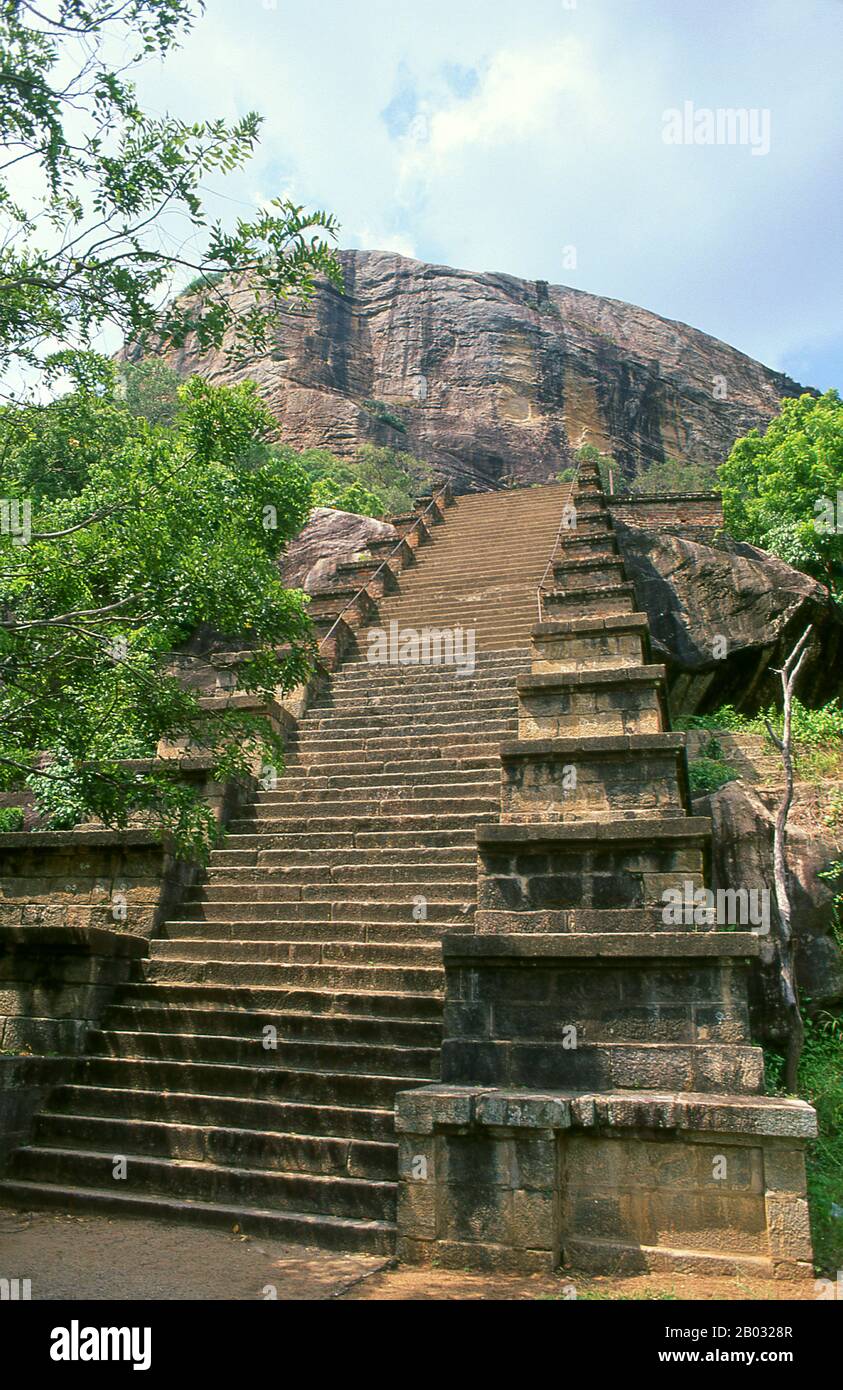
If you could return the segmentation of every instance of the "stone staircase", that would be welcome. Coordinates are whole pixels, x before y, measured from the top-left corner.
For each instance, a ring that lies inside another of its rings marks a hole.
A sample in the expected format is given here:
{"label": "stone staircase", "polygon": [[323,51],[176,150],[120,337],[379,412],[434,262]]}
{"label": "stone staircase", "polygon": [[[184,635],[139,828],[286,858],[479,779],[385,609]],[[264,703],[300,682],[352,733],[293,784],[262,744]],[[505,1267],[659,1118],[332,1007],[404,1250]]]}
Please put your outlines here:
{"label": "stone staircase", "polygon": [[[213,852],[207,873],[117,996],[82,1058],[68,1061],[67,1079],[39,1115],[32,1143],[15,1154],[1,1196],[20,1205],[168,1217],[338,1248],[390,1252],[394,1249],[397,1157],[393,1109],[396,1092],[428,1084],[439,1076],[443,979],[439,936],[472,930],[476,889],[475,827],[500,816],[500,743],[517,732],[516,677],[530,668],[529,635],[536,616],[536,587],[550,555],[569,488],[549,487],[461,498],[428,528],[406,520],[405,569],[353,604],[358,622],[357,647],[300,722],[285,772],[274,789],[261,792],[245,817],[232,823],[224,848]],[[364,619],[388,629],[463,627],[476,633],[475,667],[369,664]],[[332,589],[313,604],[323,630],[330,631],[367,573],[365,561],[344,567]]]}
{"label": "stone staircase", "polygon": [[719,903],[709,898],[711,821],[691,811],[684,736],[671,730],[664,666],[652,662],[646,613],[636,611],[596,467],[583,463],[574,497],[575,511],[543,596],[543,620],[531,630],[531,669],[518,675],[518,738],[501,743],[501,816],[477,827],[478,890],[475,932],[443,935],[446,999],[441,1084],[404,1091],[396,1101],[396,1124],[401,1137],[398,1255],[405,1261],[546,1274],[562,1264],[606,1274],[653,1270],[810,1278],[811,1254],[803,1147],[817,1127],[808,1104],[764,1095],[763,1053],[752,1041],[746,988],[749,967],[771,944],[740,909],[739,894]]}

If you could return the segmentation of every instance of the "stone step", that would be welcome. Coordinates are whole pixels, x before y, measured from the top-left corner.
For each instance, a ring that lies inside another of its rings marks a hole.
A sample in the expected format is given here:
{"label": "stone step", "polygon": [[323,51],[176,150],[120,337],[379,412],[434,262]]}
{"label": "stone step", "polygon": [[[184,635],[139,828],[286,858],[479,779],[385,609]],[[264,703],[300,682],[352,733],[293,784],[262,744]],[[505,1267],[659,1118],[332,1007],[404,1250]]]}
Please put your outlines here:
{"label": "stone step", "polygon": [[[129,1151],[127,1155],[123,1190],[129,1193],[153,1193],[190,1200],[230,1203],[242,1201],[269,1209],[319,1213],[327,1209],[338,1216],[369,1220],[389,1220],[395,1217],[395,1183],[312,1173],[299,1173],[229,1164],[154,1157]],[[11,1167],[11,1181],[59,1182],[102,1188],[113,1182],[114,1154],[90,1149],[40,1147],[33,1145],[17,1151]]]}
{"label": "stone step", "polygon": [[[394,773],[405,777],[408,772],[408,760],[390,755],[381,758],[374,749],[353,758],[332,758],[326,766],[302,762],[296,758],[290,760],[286,767],[297,777],[318,779],[327,775],[348,778],[356,777],[389,779]],[[461,778],[463,773],[487,772],[497,765],[497,756],[490,749],[461,760],[438,757],[421,757],[412,759],[412,772],[419,778],[432,774],[440,774],[444,777],[451,772]],[[276,791],[281,784],[280,776]],[[268,792],[259,795],[272,795]]]}
{"label": "stone step", "polygon": [[360,681],[359,687],[351,690],[337,681],[329,692],[310,708],[314,715],[382,709],[397,713],[405,710],[412,714],[417,708],[427,708],[431,697],[440,702],[443,712],[449,712],[450,707],[459,708],[467,701],[505,704],[512,699],[515,677],[521,671],[529,671],[529,660],[518,661],[500,678],[477,682],[468,674],[459,676],[459,687],[452,691],[453,673],[448,673],[447,686],[440,682],[422,684],[418,682],[393,683],[384,688]]}
{"label": "stone step", "polygon": [[[374,833],[357,835],[350,833],[321,835],[315,831],[292,831],[288,834],[274,835],[273,840],[275,851],[298,849],[369,849],[373,851],[388,851],[398,849],[417,855],[435,849],[454,851],[461,848],[473,853],[474,840],[473,825],[462,830],[385,830]],[[237,882],[239,870],[243,871],[242,883],[253,883],[257,878],[256,852],[251,849],[216,849],[210,856],[209,867],[198,881],[215,881],[222,869],[237,870],[231,878],[232,884]]]}
{"label": "stone step", "polygon": [[363,1014],[328,1014],[289,1010],[281,1006],[277,1011],[261,1010],[238,1011],[232,1008],[187,1008],[165,1003],[112,1004],[104,1017],[103,1029],[121,1032],[153,1031],[255,1037],[262,1038],[264,1028],[273,1027],[281,1039],[339,1043],[346,1041],[384,1046],[438,1048],[442,1036],[439,1021],[379,1017]]}
{"label": "stone step", "polygon": [[[469,811],[451,814],[433,810],[417,804],[407,803],[402,812],[397,805],[378,806],[376,818],[371,812],[341,816],[325,810],[324,804],[312,808],[313,814],[292,820],[285,830],[280,830],[277,837],[269,837],[274,848],[283,848],[283,840],[277,839],[295,830],[320,834],[350,834],[369,833],[373,824],[381,826],[380,833],[428,831],[445,832],[450,829],[461,831],[496,818],[499,810],[499,797],[495,797],[493,806],[482,811]],[[210,867],[241,866],[246,867],[256,864],[255,853],[266,847],[263,836],[242,834],[237,837],[238,849],[214,851]]]}
{"label": "stone step", "polygon": [[[436,855],[428,862],[395,863],[390,860],[373,865],[366,861],[366,851],[359,851],[363,858],[354,864],[341,856],[333,863],[325,862],[323,851],[314,851],[315,859],[309,864],[292,864],[290,853],[269,848],[261,852],[260,865],[272,869],[271,886],[278,890],[279,901],[289,892],[296,901],[300,895],[292,891],[300,887],[317,888],[325,887],[335,893],[338,884],[356,885],[371,883],[372,887],[403,884],[432,885],[439,886],[473,884],[475,865],[473,858],[460,859],[441,865]],[[199,896],[203,898],[208,889],[219,886],[212,880]],[[185,901],[194,901],[196,896],[186,896]]]}
{"label": "stone step", "polygon": [[397,1091],[430,1084],[430,1077],[321,1071],[285,1070],[276,1066],[237,1066],[231,1064],[181,1060],[141,1059],[90,1055],[78,1061],[73,1080],[78,1084],[165,1091],[195,1091],[258,1099],[383,1108],[392,1106]]}
{"label": "stone step", "polygon": [[289,989],[284,986],[253,986],[185,983],[181,982],[134,982],[121,988],[120,998],[123,1003],[132,1006],[154,1005],[167,1007],[217,1010],[221,1008],[251,1012],[269,1011],[279,1015],[288,1009],[308,1012],[314,1015],[352,1015],[388,1020],[402,1019],[414,1021],[435,1022],[441,1019],[442,1001],[439,995],[421,995],[398,991],[343,991],[308,988]]}
{"label": "stone step", "polygon": [[89,1050],[92,1055],[137,1060],[184,1061],[258,1068],[274,1067],[281,1071],[293,1069],[312,1072],[357,1073],[421,1076],[436,1080],[438,1073],[438,1048],[340,1041],[279,1040],[274,1048],[267,1048],[259,1030],[252,1037],[211,1033],[153,1032],[147,1029],[131,1033],[97,1029],[89,1034]]}
{"label": "stone step", "polygon": [[347,755],[374,747],[380,753],[400,750],[411,756],[417,749],[424,754],[434,747],[451,751],[457,748],[474,751],[506,736],[518,724],[515,716],[505,719],[497,719],[478,725],[477,721],[466,719],[458,725],[424,728],[422,735],[416,738],[407,732],[388,735],[374,733],[368,736],[364,733],[350,731],[344,734],[311,734],[301,740],[298,748],[300,759],[307,760],[331,754]]}
{"label": "stone step", "polygon": [[[248,939],[281,942],[327,942],[339,947],[347,943],[357,944],[374,943],[401,946],[438,944],[443,932],[455,932],[469,929],[469,923],[450,923],[446,921],[417,921],[371,923],[362,918],[348,921],[330,920],[261,921],[248,920]],[[161,940],[196,938],[219,941],[244,939],[244,920],[207,922],[198,920],[173,920],[163,925]]]}
{"label": "stone step", "polygon": [[457,725],[464,723],[468,711],[473,718],[499,720],[512,718],[515,712],[514,690],[510,689],[494,701],[470,701],[457,697],[442,702],[433,710],[422,700],[406,701],[396,709],[392,702],[379,704],[372,700],[352,714],[336,709],[312,711],[300,724],[300,738],[314,730],[332,730],[375,731],[398,727],[426,728],[430,724],[445,725],[450,723],[448,716],[454,715]]}
{"label": "stone step", "polygon": [[407,992],[417,994],[433,994],[441,991],[443,983],[442,967],[363,966],[196,960],[186,955],[178,958],[155,959],[144,962],[140,968],[142,978],[151,983],[162,982],[209,983],[237,985],[272,985],[276,987],[330,989],[341,991]]}
{"label": "stone step", "polygon": [[[399,667],[375,666],[364,656],[344,662],[341,672],[336,679],[336,684],[345,687],[362,678],[366,685],[371,684],[373,669],[377,672],[379,682],[385,684],[413,680],[425,680],[431,682],[435,679],[443,680],[443,672],[427,669],[420,670],[406,666]],[[485,654],[478,663],[474,677],[463,679],[504,678],[511,669],[513,657],[507,652]]]}
{"label": "stone step", "polygon": [[0,1195],[13,1204],[33,1209],[46,1208],[75,1211],[88,1210],[120,1216],[131,1216],[239,1230],[246,1234],[265,1236],[284,1242],[314,1245],[330,1249],[366,1251],[387,1255],[394,1250],[394,1224],[305,1213],[283,1212],[239,1205],[193,1200],[187,1201],[153,1194],[117,1193],[113,1185],[99,1189],[75,1187],[71,1184],[8,1180],[0,1184]]}
{"label": "stone step", "polygon": [[[283,781],[257,805],[260,819],[284,817],[286,807],[302,807],[304,814],[313,815],[318,807],[329,807],[352,814],[379,809],[384,802],[406,804],[408,811],[428,810],[434,814],[453,808],[464,813],[474,809],[481,809],[493,793],[493,781],[487,776],[474,780],[464,781],[456,776],[451,783],[428,783],[427,779],[421,784],[408,780],[401,783],[372,781],[359,787],[350,777],[351,786],[339,787],[334,785],[320,786],[315,778],[305,780],[300,787],[286,788]],[[240,829],[241,825],[252,825],[245,817],[230,822],[228,840],[240,833],[254,833],[252,829]],[[510,740],[518,725],[514,724],[508,731]],[[355,813],[354,807],[365,808]]]}
{"label": "stone step", "polygon": [[308,1137],[354,1138],[391,1146],[395,1143],[394,1115],[391,1107],[383,1109],[255,1100],[251,1098],[171,1091],[164,1096],[158,1091],[89,1086],[66,1085],[52,1092],[50,1098],[50,1114],[55,1115],[120,1120],[160,1121],[162,1114],[166,1114],[168,1122],[193,1126],[225,1127],[242,1132],[247,1130],[271,1133],[282,1127],[282,1132]]}
{"label": "stone step", "polygon": [[438,867],[456,865],[472,867],[474,862],[473,848],[468,837],[464,836],[465,844],[454,847],[439,847],[432,865],[430,856],[423,858],[420,848],[395,846],[376,849],[372,848],[347,846],[312,848],[277,846],[268,827],[273,823],[268,816],[261,819],[262,833],[268,836],[267,844],[274,851],[283,852],[284,858],[280,863],[286,877],[295,869],[313,869],[326,870],[337,867],[350,869],[371,868],[375,873],[382,868],[420,868],[429,873]]}
{"label": "stone step", "polygon": [[151,942],[149,959],[187,958],[199,960],[215,960],[285,962],[305,964],[421,965],[440,965],[441,954],[438,942],[402,944],[397,943],[335,942],[304,941],[286,942],[251,938],[246,934],[241,938],[217,938],[205,936],[200,940],[190,936],[159,939]]}
{"label": "stone step", "polygon": [[[411,903],[406,899],[346,898],[321,901],[275,900],[273,888],[262,890],[259,885],[250,896],[251,901],[245,901],[241,885],[235,884],[220,884],[220,889],[228,889],[228,896],[222,891],[215,892],[213,900],[204,899],[194,904],[190,917],[185,916],[182,920],[188,923],[226,921],[233,923],[245,920],[256,922],[319,920],[320,908],[323,920],[353,921],[360,920],[372,923],[418,925],[413,919]],[[458,921],[464,916],[467,900],[463,893],[450,898],[426,898],[426,923]],[[173,918],[167,926],[174,928],[181,923]]]}
{"label": "stone step", "polygon": [[188,1125],[168,1121],[42,1112],[37,1123],[34,1141],[36,1148],[67,1148],[166,1158],[181,1162],[196,1162],[391,1182],[397,1177],[397,1144],[330,1135],[318,1136],[213,1126],[208,1124]]}
{"label": "stone step", "polygon": [[[337,789],[348,791],[384,790],[417,785],[419,774],[415,765],[411,768],[400,771],[351,774],[332,772],[330,768],[320,774],[313,771],[309,777],[298,771],[285,772],[274,789],[261,791],[255,798],[254,805],[259,808],[273,805],[279,794],[286,792],[303,792],[314,789]],[[424,775],[427,788],[448,792],[459,788],[484,788],[495,784],[493,768],[443,769],[435,767]]]}

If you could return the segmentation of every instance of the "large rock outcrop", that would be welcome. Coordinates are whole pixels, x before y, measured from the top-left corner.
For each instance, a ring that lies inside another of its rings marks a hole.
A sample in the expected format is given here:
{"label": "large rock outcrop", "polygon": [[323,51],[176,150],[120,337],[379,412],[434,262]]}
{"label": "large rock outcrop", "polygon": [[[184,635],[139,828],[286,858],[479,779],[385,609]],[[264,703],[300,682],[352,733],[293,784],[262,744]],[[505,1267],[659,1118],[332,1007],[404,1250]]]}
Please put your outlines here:
{"label": "large rock outcrop", "polygon": [[332,508],[317,507],[312,510],[308,522],[296,538],[289,544],[282,561],[282,575],[287,585],[311,593],[334,574],[338,563],[351,560],[355,554],[365,551],[368,542],[397,538],[397,532],[390,523]]}
{"label": "large rock outcrop", "polygon": [[[585,441],[615,456],[629,481],[643,465],[669,457],[713,465],[723,460],[735,439],[754,426],[764,426],[777,411],[779,399],[800,392],[796,383],[708,335],[635,306],[568,288],[499,274],[467,272],[376,251],[342,251],[345,292],[323,284],[310,307],[280,311],[269,350],[232,368],[224,352],[200,352],[194,340],[168,358],[182,373],[198,372],[219,383],[252,378],[277,418],[284,440],[297,448],[323,447],[350,457],[361,443],[374,442],[409,450],[441,471],[459,489],[497,487],[505,477],[524,483],[548,480]],[[252,303],[244,289],[243,310]]]}
{"label": "large rock outcrop", "polygon": [[[801,783],[798,787],[788,826],[787,849],[790,868],[794,934],[797,942],[797,973],[801,990],[813,1009],[837,1006],[843,1001],[843,956],[834,934],[832,899],[843,883],[831,884],[818,875],[843,854],[843,843],[817,814],[813,789]],[[775,903],[772,855],[773,826],[780,793],[738,781],[729,783],[714,794],[694,801],[694,813],[711,817],[713,825],[713,887],[765,889]],[[781,1038],[784,1026],[775,966],[769,961],[756,972],[754,996],[757,1025],[767,1038]]]}
{"label": "large rock outcrop", "polygon": [[616,521],[617,539],[640,606],[648,613],[655,656],[668,664],[673,714],[687,714],[729,703],[748,711],[772,703],[780,691],[780,680],[769,669],[780,664],[809,623],[813,625],[809,658],[800,676],[799,695],[805,704],[816,705],[839,693],[843,653],[843,621],[826,588],[770,553],[723,536],[702,541],[665,531],[653,531]]}

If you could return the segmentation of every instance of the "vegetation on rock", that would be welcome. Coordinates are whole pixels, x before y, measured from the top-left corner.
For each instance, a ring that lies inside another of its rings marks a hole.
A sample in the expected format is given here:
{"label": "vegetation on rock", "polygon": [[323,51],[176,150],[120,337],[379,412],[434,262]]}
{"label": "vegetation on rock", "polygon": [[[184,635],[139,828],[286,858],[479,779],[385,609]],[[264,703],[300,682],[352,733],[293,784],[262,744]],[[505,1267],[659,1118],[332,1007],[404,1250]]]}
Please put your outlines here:
{"label": "vegetation on rock", "polygon": [[431,487],[431,471],[426,464],[407,453],[384,447],[365,445],[358,449],[353,460],[341,460],[327,450],[313,449],[300,454],[283,445],[277,451],[282,458],[296,459],[313,484],[313,504],[372,517],[403,513],[411,509],[414,498]]}

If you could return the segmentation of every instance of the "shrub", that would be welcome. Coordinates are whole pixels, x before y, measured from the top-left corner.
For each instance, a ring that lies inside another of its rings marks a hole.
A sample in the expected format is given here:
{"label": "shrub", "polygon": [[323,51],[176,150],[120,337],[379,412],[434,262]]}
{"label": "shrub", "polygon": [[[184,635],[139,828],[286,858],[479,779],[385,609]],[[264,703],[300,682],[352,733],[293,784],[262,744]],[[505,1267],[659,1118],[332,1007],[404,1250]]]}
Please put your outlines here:
{"label": "shrub", "polygon": [[402,433],[406,433],[406,424],[383,402],[372,400],[365,400],[362,405],[380,422]]}
{"label": "shrub", "polygon": [[701,795],[713,792],[740,776],[739,772],[731,765],[719,758],[700,757],[689,763],[689,781],[692,794]]}
{"label": "shrub", "polygon": [[6,833],[15,832],[23,829],[24,825],[24,812],[23,808],[15,807],[0,807],[0,833]]}
{"label": "shrub", "polygon": [[[814,746],[843,740],[843,710],[838,697],[817,709],[810,709],[794,698],[792,714],[792,735],[794,742]],[[766,721],[769,721],[775,732],[782,733],[783,713],[772,706],[751,716],[743,715],[731,705],[725,705],[709,714],[690,716],[678,722],[677,726],[689,729],[722,729],[735,732],[766,733]]]}

